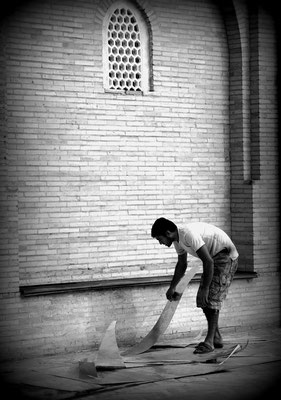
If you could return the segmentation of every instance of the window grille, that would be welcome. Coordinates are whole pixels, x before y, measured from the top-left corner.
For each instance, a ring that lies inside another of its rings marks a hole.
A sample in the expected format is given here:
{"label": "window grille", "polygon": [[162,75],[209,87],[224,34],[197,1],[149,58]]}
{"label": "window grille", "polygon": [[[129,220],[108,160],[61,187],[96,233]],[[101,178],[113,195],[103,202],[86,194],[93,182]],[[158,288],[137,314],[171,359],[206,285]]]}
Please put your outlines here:
{"label": "window grille", "polygon": [[123,2],[119,6],[115,6],[113,10],[108,14],[107,23],[105,27],[106,33],[106,41],[104,44],[105,57],[104,61],[105,65],[105,85],[108,90],[135,91],[143,91],[148,89],[148,37],[145,25],[140,16],[130,8]]}

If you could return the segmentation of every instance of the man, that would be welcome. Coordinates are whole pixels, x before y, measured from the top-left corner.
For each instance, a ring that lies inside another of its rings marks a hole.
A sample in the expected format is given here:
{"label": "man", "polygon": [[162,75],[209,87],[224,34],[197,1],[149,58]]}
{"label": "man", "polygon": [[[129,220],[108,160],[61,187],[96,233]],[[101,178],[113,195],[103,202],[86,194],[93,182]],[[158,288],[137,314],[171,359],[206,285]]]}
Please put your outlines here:
{"label": "man", "polygon": [[173,244],[178,255],[178,259],[170,286],[166,294],[167,299],[171,301],[177,299],[176,286],[183,276],[187,267],[187,253],[201,259],[203,266],[203,271],[196,299],[197,307],[202,308],[208,323],[208,328],[206,337],[204,341],[198,344],[194,352],[196,354],[202,354],[210,352],[217,348],[223,347],[223,342],[218,325],[219,313],[222,303],[226,296],[233,277],[238,265],[238,253],[234,244],[228,235],[221,229],[213,225],[202,222],[194,222],[186,224],[185,227],[178,227],[170,220],[163,218],[159,218],[154,223],[151,230],[151,236],[159,241],[159,243],[169,247]]}

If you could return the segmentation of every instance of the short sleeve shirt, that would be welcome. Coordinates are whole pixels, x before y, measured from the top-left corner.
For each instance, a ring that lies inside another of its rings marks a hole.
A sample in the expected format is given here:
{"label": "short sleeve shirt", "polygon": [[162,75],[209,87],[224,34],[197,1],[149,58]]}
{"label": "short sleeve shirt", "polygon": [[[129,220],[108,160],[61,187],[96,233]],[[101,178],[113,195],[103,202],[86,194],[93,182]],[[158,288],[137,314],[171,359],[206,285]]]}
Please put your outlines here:
{"label": "short sleeve shirt", "polygon": [[197,251],[205,244],[211,256],[214,257],[218,253],[224,249],[228,249],[230,257],[233,260],[237,259],[239,255],[236,248],[234,244],[228,235],[221,229],[213,225],[207,223],[201,222],[194,222],[187,224],[184,228],[180,227],[178,228],[179,238],[179,242],[174,241],[174,246],[178,255],[188,253],[193,256],[198,258]]}

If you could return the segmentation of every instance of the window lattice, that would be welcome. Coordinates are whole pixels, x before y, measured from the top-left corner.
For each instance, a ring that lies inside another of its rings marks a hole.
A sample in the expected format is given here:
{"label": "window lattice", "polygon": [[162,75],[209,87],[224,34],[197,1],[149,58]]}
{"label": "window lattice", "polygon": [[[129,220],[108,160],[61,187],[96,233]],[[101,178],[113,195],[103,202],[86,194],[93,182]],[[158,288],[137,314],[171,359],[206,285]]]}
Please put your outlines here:
{"label": "window lattice", "polygon": [[108,55],[109,69],[108,73],[109,81],[109,88],[117,90],[127,90],[140,91],[142,90],[141,83],[141,48],[140,31],[139,26],[135,17],[131,10],[126,8],[117,8],[112,14],[108,24]]}

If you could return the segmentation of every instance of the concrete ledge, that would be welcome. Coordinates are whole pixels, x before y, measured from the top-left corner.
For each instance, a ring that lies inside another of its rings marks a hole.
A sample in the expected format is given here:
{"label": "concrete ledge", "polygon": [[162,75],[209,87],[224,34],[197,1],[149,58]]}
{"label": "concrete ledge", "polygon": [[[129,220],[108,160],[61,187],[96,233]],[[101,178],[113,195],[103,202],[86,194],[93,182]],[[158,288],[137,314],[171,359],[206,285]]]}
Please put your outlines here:
{"label": "concrete ledge", "polygon": [[[166,275],[162,276],[142,277],[103,280],[79,282],[75,282],[51,284],[21,286],[19,287],[21,296],[26,297],[36,296],[57,294],[75,292],[97,290],[107,290],[119,288],[146,286],[169,284],[172,278],[172,275]],[[235,274],[234,279],[250,279],[257,278],[258,274],[254,272],[239,271]],[[194,276],[191,282],[199,282],[201,277],[201,273]]]}

